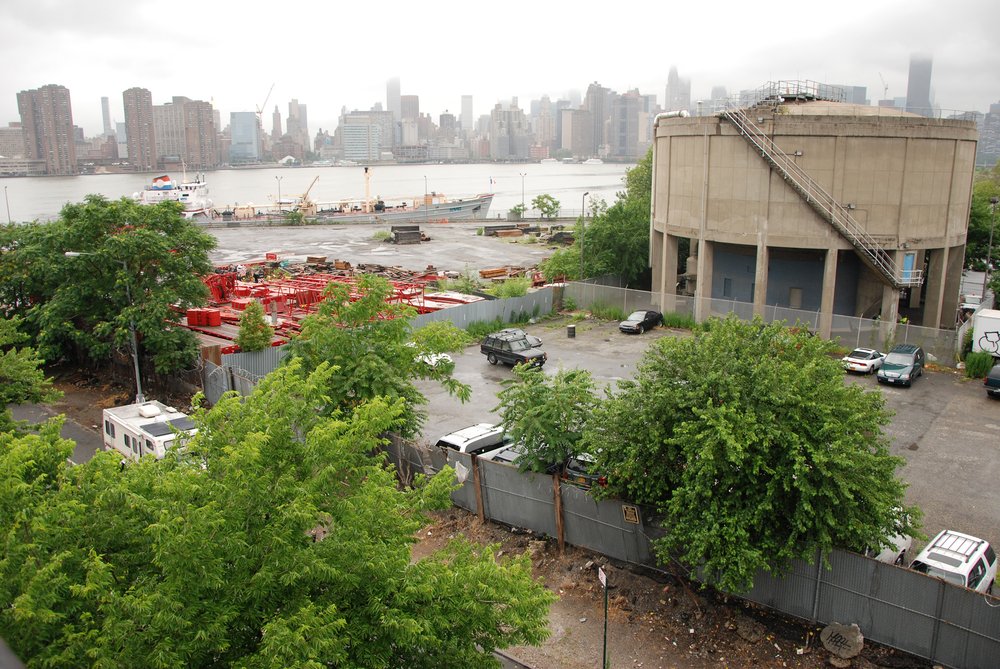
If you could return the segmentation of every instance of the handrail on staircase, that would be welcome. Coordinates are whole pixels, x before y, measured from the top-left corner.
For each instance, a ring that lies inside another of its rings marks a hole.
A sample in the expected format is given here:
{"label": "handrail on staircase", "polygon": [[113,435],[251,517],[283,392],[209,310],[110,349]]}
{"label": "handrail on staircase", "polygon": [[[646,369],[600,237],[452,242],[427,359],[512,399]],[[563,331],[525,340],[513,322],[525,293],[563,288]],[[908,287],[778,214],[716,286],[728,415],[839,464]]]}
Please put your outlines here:
{"label": "handrail on staircase", "polygon": [[884,248],[851,216],[850,210],[839,202],[786,154],[764,131],[751,121],[744,110],[737,108],[723,113],[760,152],[768,160],[783,173],[785,180],[789,179],[807,202],[820,209],[829,217],[830,221],[858,250],[863,252],[878,270],[896,286],[919,285],[922,281],[922,270],[906,270],[899,272],[895,263]]}

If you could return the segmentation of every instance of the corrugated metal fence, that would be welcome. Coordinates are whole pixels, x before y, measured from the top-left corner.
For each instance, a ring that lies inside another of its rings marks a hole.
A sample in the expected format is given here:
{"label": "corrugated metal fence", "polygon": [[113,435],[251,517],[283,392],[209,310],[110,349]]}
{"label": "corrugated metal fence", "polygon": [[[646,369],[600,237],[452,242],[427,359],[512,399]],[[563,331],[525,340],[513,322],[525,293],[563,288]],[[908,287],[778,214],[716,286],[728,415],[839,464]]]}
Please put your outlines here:
{"label": "corrugated metal fence", "polygon": [[[885,350],[896,344],[907,343],[920,345],[936,363],[955,367],[960,339],[956,330],[944,330],[913,325],[908,323],[898,323],[892,331],[885,322],[834,314],[832,321],[831,339],[838,340],[843,347],[863,346]],[[596,305],[621,308],[625,314],[637,309],[658,308],[663,302],[663,293],[621,288],[613,286],[574,282],[567,284],[564,294],[582,308],[590,308]],[[819,319],[818,311],[806,311],[768,305],[761,315],[765,322],[784,321],[790,324],[801,323],[803,327],[816,330]],[[706,314],[723,317],[732,312],[745,321],[754,318],[754,304],[725,299],[706,299]],[[696,298],[688,296],[669,296],[674,302],[673,313],[694,317]]]}
{"label": "corrugated metal fence", "polygon": [[[759,572],[753,590],[740,596],[775,610],[820,624],[857,622],[866,638],[953,668],[994,669],[1000,657],[1000,601],[906,569],[837,549],[828,556],[829,570],[818,555],[813,561],[795,561],[788,573],[778,578]],[[453,503],[493,521],[531,530],[635,565],[659,568],[651,542],[665,533],[646,509],[616,500],[595,501],[588,493],[570,485],[556,485],[551,476],[519,472],[515,466],[484,460],[473,461],[469,455],[416,445],[396,437],[386,448],[390,459],[408,477],[417,471],[433,474],[447,463],[455,468],[461,487],[452,494]]]}
{"label": "corrugated metal fence", "polygon": [[205,396],[208,402],[214,406],[224,393],[233,389],[243,396],[250,394],[258,382],[277,367],[288,352],[286,347],[271,347],[265,350],[254,352],[242,352],[223,355],[221,359],[221,365],[217,365],[207,360],[203,361],[202,381]]}

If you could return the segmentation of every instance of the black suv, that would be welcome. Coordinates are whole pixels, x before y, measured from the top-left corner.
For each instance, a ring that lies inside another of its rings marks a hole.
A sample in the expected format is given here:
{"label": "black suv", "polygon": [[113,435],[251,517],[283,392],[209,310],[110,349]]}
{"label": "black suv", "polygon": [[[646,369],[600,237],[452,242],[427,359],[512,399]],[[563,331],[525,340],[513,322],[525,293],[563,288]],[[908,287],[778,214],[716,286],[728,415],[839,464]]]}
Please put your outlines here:
{"label": "black suv", "polygon": [[480,347],[481,353],[487,356],[488,363],[496,365],[499,361],[509,365],[526,364],[542,366],[547,359],[547,354],[532,345],[524,332],[499,332],[488,335],[482,340]]}
{"label": "black suv", "polygon": [[910,386],[915,378],[922,375],[925,362],[925,353],[921,347],[910,344],[901,344],[895,346],[890,350],[877,374],[878,383],[889,383]]}

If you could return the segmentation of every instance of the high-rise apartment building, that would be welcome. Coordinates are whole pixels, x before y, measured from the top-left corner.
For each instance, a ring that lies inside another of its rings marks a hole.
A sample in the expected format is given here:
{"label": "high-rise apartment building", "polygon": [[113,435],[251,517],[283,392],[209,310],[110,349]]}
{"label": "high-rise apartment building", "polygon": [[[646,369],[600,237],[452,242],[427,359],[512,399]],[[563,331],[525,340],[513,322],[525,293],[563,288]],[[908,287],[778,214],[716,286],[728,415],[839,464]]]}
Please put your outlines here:
{"label": "high-rise apartment building", "polygon": [[665,94],[665,110],[669,111],[690,110],[691,104],[691,83],[689,79],[680,78],[676,67],[672,66],[669,71],[668,76]]}
{"label": "high-rise apartment building", "polygon": [[135,87],[123,92],[123,101],[127,141],[127,154],[129,162],[136,171],[151,171],[157,169],[159,160],[156,145],[151,92],[147,89]]}
{"label": "high-rise apartment building", "polygon": [[490,126],[490,158],[495,159],[526,159],[530,157],[530,149],[533,139],[529,122],[523,111],[518,107],[516,97],[509,105],[497,103],[491,113]]}
{"label": "high-rise apartment building", "polygon": [[636,89],[613,97],[609,127],[609,156],[617,160],[628,161],[635,161],[639,156],[640,120],[646,121],[647,115],[643,110],[645,101]]}
{"label": "high-rise apartment building", "polygon": [[561,148],[568,151],[575,157],[581,158],[592,157],[595,152],[592,115],[590,111],[582,109],[563,109],[561,113]]}
{"label": "high-rise apartment building", "polygon": [[537,108],[537,112],[534,116],[533,121],[533,126],[536,143],[551,150],[556,149],[556,122],[554,108],[549,96],[545,95],[538,101]]}
{"label": "high-rise apartment building", "polygon": [[105,137],[110,137],[114,135],[114,131],[112,125],[109,103],[109,98],[105,96],[101,98],[103,127],[103,133]]}
{"label": "high-rise apartment building", "polygon": [[342,117],[340,129],[343,143],[343,159],[363,163],[379,160],[381,150],[382,130],[381,119],[373,119],[369,114],[362,112],[353,112]]}
{"label": "high-rise apartment building", "polygon": [[122,122],[116,122],[115,125],[116,131],[117,153],[119,159],[127,160],[129,158],[127,137],[128,133],[126,123]]}
{"label": "high-rise apartment building", "polygon": [[593,138],[592,142],[594,149],[591,156],[601,155],[607,143],[606,127],[610,116],[610,102],[611,90],[595,82],[589,85],[584,101],[584,109],[590,112],[593,125],[592,130]]}
{"label": "high-rise apartment building", "polygon": [[22,91],[16,95],[24,134],[25,158],[45,161],[46,173],[52,175],[69,175],[77,173],[75,143],[72,116],[70,93],[66,87],[58,85],[47,85],[38,89]]}
{"label": "high-rise apartment building", "polygon": [[174,96],[171,102],[160,105],[152,105],[154,134],[157,151],[159,165],[181,163],[185,158],[186,149],[185,145],[186,139],[184,116],[184,106],[189,98]]}
{"label": "high-rise apartment building", "polygon": [[20,122],[10,122],[7,127],[0,127],[0,157],[9,158],[23,158],[25,153],[25,145],[23,128],[21,126]]}
{"label": "high-rise apartment building", "polygon": [[930,97],[930,87],[932,67],[932,59],[929,55],[913,54],[910,60],[906,100],[906,111],[925,116],[934,116]]}
{"label": "high-rise apartment building", "polygon": [[198,100],[188,100],[184,106],[185,144],[185,151],[184,156],[187,167],[194,169],[205,169],[214,167],[219,164],[218,133],[215,123],[215,111],[210,102]]}

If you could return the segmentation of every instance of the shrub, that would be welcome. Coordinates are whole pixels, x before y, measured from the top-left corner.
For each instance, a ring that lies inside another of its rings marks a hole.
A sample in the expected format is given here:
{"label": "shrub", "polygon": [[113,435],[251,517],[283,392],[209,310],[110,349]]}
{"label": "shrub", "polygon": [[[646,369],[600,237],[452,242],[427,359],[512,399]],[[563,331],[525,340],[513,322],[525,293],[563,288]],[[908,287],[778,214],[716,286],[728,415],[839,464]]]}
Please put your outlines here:
{"label": "shrub", "polygon": [[596,303],[591,306],[590,311],[595,318],[612,321],[620,321],[624,320],[627,314],[619,307],[611,306],[601,303]]}
{"label": "shrub", "polygon": [[568,296],[563,296],[563,309],[567,311],[576,311],[577,305],[573,298]]}
{"label": "shrub", "polygon": [[373,239],[377,241],[388,241],[391,237],[391,232],[387,230],[376,230],[373,235]]}
{"label": "shrub", "polygon": [[965,364],[965,373],[968,378],[984,378],[992,368],[994,364],[994,359],[991,353],[981,351],[979,352],[971,352],[966,355]]}
{"label": "shrub", "polygon": [[520,277],[510,277],[501,282],[490,287],[487,292],[499,298],[520,297],[526,295],[531,285],[530,277],[522,276]]}
{"label": "shrub", "polygon": [[473,294],[481,290],[481,285],[478,278],[468,269],[457,278],[441,280],[437,282],[438,287],[442,290],[452,291],[467,294]]}
{"label": "shrub", "polygon": [[968,355],[972,350],[973,342],[974,328],[970,326],[967,329],[964,334],[960,354],[960,359],[965,360]]}

